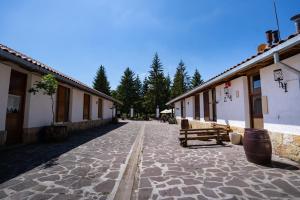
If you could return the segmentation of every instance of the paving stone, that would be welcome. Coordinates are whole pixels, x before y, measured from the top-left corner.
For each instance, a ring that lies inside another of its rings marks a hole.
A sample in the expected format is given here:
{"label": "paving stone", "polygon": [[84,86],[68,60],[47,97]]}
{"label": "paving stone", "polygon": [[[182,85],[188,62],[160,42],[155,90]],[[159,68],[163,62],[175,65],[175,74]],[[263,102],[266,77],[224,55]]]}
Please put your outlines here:
{"label": "paving stone", "polygon": [[233,178],[233,179],[225,183],[225,185],[231,186],[244,187],[248,187],[249,185],[243,181],[237,178]]}
{"label": "paving stone", "polygon": [[176,185],[181,184],[181,181],[178,179],[173,179],[169,181],[166,183],[169,185]]}
{"label": "paving stone", "polygon": [[0,191],[0,199],[2,199],[6,197],[7,197],[7,195],[4,191]]}
{"label": "paving stone", "polygon": [[207,197],[216,198],[218,198],[218,196],[213,190],[209,189],[201,188],[202,193]]}
{"label": "paving stone", "polygon": [[159,190],[159,194],[163,197],[168,196],[180,196],[181,194],[180,190],[176,187],[175,188],[171,188],[163,190]]}
{"label": "paving stone", "polygon": [[244,191],[249,195],[253,197],[262,198],[264,197],[260,194],[256,192],[251,189],[247,188],[244,189]]}
{"label": "paving stone", "polygon": [[94,188],[95,191],[97,192],[106,193],[110,193],[112,190],[115,184],[115,181],[113,180],[107,180],[99,184],[95,187]]}
{"label": "paving stone", "polygon": [[140,190],[138,194],[138,200],[147,200],[151,198],[152,190],[152,188],[144,188],[140,189]]}
{"label": "paving stone", "polygon": [[220,187],[219,189],[223,192],[229,194],[238,195],[242,195],[242,194],[241,190],[235,187]]}
{"label": "paving stone", "polygon": [[300,191],[294,187],[289,183],[288,182],[281,179],[277,179],[273,181],[272,182],[272,183],[281,189],[285,192],[296,197],[300,197]]}
{"label": "paving stone", "polygon": [[28,180],[23,182],[22,182],[14,186],[10,187],[10,189],[17,191],[21,191],[37,185],[38,183],[36,181]]}
{"label": "paving stone", "polygon": [[49,175],[51,176],[47,176],[37,179],[42,182],[49,181],[56,181],[60,180],[60,176],[58,175]]}
{"label": "paving stone", "polygon": [[141,178],[139,187],[142,188],[147,188],[151,187],[151,184],[148,178]]}
{"label": "paving stone", "polygon": [[49,199],[53,197],[53,195],[47,194],[35,194],[37,195],[33,195],[30,199],[31,200],[44,200]]}
{"label": "paving stone", "polygon": [[198,189],[194,186],[189,186],[187,187],[182,187],[182,189],[184,193],[185,194],[189,195],[190,194],[199,194],[199,193]]}
{"label": "paving stone", "polygon": [[201,182],[195,179],[183,179],[184,184],[187,185],[192,185],[201,184]]}
{"label": "paving stone", "polygon": [[288,197],[288,194],[282,193],[277,191],[271,190],[264,190],[259,193],[261,193],[270,198],[271,197],[277,197],[281,198]]}

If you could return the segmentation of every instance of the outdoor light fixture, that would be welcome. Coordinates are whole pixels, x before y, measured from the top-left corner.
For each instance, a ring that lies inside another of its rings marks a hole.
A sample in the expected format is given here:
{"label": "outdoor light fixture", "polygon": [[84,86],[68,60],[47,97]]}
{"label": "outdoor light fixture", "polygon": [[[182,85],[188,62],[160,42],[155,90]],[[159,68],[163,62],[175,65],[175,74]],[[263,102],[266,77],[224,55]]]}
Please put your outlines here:
{"label": "outdoor light fixture", "polygon": [[283,82],[283,78],[284,80],[282,69],[278,69],[273,71],[274,77],[274,81],[277,81],[279,86],[279,88],[285,89],[284,90],[285,92],[289,92],[287,90],[287,83],[285,82]]}

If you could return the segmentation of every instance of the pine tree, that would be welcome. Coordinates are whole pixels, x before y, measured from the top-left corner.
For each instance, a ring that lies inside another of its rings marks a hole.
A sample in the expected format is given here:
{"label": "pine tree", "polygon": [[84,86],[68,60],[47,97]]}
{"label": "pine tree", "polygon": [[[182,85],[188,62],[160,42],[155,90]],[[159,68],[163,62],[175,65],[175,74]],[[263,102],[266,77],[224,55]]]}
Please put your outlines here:
{"label": "pine tree", "polygon": [[141,114],[142,110],[142,84],[138,75],[137,75],[134,81],[135,83],[135,94],[136,98],[135,96],[134,106],[135,112]]}
{"label": "pine tree", "polygon": [[189,77],[186,71],[186,68],[184,62],[181,60],[178,65],[176,69],[176,72],[174,76],[172,89],[171,94],[172,98],[176,97],[186,92],[189,88]]}
{"label": "pine tree", "polygon": [[120,82],[120,84],[117,88],[117,99],[118,99],[123,102],[123,105],[121,107],[121,112],[129,114],[130,110],[131,107],[135,105],[134,104],[136,100],[136,84],[135,75],[133,71],[129,68],[126,68]]}
{"label": "pine tree", "polygon": [[201,75],[197,69],[196,69],[192,78],[191,83],[191,89],[192,89],[202,84],[203,84],[204,80],[203,82]]}
{"label": "pine tree", "polygon": [[165,79],[162,65],[157,53],[155,53],[149,73],[148,82],[148,92],[146,96],[149,104],[149,110],[151,113],[155,113],[156,108],[158,105],[160,109],[164,109],[166,107],[165,104],[165,99],[166,93],[162,92],[162,88],[164,88],[165,84]]}
{"label": "pine tree", "polygon": [[110,85],[107,79],[107,78],[104,66],[102,65],[101,64],[98,70],[97,69],[96,77],[94,79],[93,84],[93,88],[105,94],[109,95],[111,94],[110,91]]}

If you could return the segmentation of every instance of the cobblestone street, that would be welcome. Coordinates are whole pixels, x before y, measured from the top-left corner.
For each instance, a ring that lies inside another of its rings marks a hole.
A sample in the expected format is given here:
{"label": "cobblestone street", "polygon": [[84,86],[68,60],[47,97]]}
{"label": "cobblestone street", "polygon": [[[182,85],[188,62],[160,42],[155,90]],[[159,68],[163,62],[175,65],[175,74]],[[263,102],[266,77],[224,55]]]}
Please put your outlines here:
{"label": "cobblestone street", "polygon": [[[242,146],[231,145],[221,146],[193,146],[189,148],[184,148],[179,145],[178,139],[178,133],[179,127],[174,125],[151,123],[146,125],[145,132],[144,147],[140,167],[140,172],[138,188],[138,199],[197,199],[276,199],[280,200],[285,199],[300,199],[300,171],[295,169],[300,166],[293,162],[273,156],[273,160],[278,162],[273,162],[274,167],[264,167],[252,164],[246,160]],[[210,142],[202,142],[202,144],[206,144]],[[214,140],[211,144],[215,144]]]}
{"label": "cobblestone street", "polygon": [[178,136],[179,126],[150,121],[151,122],[130,122],[117,125],[111,125],[75,134],[67,142],[54,144],[40,144],[23,146],[10,150],[1,151],[0,176],[0,199],[113,199],[118,190],[120,181],[126,172],[126,166],[133,154],[137,136],[143,129],[142,140],[142,150],[139,154],[140,159],[135,177],[132,199],[257,199],[300,199],[300,175],[299,164],[285,159],[281,159],[275,156],[273,158],[273,166],[265,167],[252,164],[246,160],[242,146],[230,145],[214,145],[216,141],[196,142],[188,148],[184,148],[179,145]]}
{"label": "cobblestone street", "polygon": [[12,151],[1,152],[0,176],[2,184],[0,184],[0,199],[4,198],[11,199],[31,199],[35,200],[40,199],[61,199],[65,200],[70,199],[105,199],[109,198],[124,167],[124,164],[140,127],[137,123],[129,123],[119,127],[112,125],[101,128],[79,133],[73,136],[67,142],[56,144],[46,144],[25,146]]}

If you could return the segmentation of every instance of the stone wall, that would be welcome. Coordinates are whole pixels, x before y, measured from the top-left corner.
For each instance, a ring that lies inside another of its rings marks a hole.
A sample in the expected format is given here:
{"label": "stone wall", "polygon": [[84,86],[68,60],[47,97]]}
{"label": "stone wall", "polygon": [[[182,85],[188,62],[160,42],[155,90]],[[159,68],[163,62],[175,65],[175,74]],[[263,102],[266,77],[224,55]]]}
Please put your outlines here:
{"label": "stone wall", "polygon": [[[72,134],[74,132],[85,130],[91,128],[99,127],[100,126],[108,123],[112,120],[110,119],[105,119],[103,120],[91,120],[79,122],[68,122],[63,125],[66,125],[68,128],[68,132]],[[30,144],[35,143],[39,141],[39,137],[42,132],[43,127],[37,127],[33,128],[24,128],[23,130],[22,139],[22,143],[25,144]],[[4,131],[0,131],[0,145],[5,145],[6,141],[6,132]]]}

